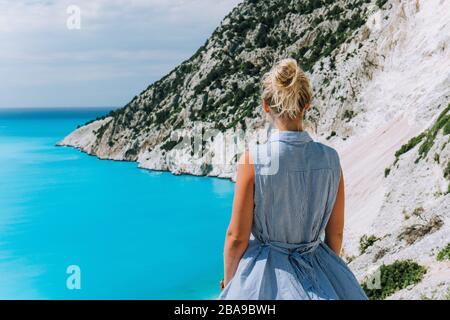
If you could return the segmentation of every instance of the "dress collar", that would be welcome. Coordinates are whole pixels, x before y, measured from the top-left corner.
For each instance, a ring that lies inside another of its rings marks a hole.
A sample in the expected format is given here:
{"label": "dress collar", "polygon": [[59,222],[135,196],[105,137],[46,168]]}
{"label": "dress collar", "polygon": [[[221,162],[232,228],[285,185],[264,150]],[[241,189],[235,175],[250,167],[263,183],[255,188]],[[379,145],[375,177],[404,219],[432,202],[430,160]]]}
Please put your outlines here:
{"label": "dress collar", "polygon": [[273,130],[270,135],[269,140],[272,141],[294,142],[304,143],[308,142],[313,141],[309,134],[305,131],[285,131]]}

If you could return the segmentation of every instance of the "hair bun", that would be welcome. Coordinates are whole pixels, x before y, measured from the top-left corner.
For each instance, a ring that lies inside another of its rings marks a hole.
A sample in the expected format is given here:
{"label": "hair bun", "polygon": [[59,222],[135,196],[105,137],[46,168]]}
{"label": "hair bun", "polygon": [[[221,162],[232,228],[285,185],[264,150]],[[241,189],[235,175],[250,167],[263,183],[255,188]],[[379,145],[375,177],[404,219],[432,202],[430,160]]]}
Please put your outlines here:
{"label": "hair bun", "polygon": [[282,60],[275,64],[273,68],[262,77],[262,98],[268,102],[274,114],[280,117],[288,116],[293,119],[302,112],[306,105],[311,103],[312,99],[312,92],[310,83],[308,78],[304,72],[299,67],[296,60],[291,58],[287,58]]}
{"label": "hair bun", "polygon": [[299,68],[296,59],[289,58],[280,61],[276,66],[274,72],[274,79],[278,88],[287,88],[291,87],[296,83],[299,72]]}

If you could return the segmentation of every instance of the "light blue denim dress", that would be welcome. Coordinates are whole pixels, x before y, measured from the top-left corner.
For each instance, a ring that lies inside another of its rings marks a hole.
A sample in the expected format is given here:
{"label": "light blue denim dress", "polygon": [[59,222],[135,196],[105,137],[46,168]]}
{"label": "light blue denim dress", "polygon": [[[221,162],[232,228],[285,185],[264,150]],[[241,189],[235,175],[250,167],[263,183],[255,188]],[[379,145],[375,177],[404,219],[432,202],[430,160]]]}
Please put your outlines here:
{"label": "light blue denim dress", "polygon": [[270,134],[267,144],[257,145],[250,149],[255,169],[254,218],[250,243],[239,264],[236,274],[220,295],[218,299],[261,299],[265,300],[282,299],[306,300],[311,299],[368,299],[357,280],[344,261],[333,252],[322,240],[325,228],[333,208],[340,179],[341,167],[337,151],[327,146],[313,141],[307,132],[275,131]]}

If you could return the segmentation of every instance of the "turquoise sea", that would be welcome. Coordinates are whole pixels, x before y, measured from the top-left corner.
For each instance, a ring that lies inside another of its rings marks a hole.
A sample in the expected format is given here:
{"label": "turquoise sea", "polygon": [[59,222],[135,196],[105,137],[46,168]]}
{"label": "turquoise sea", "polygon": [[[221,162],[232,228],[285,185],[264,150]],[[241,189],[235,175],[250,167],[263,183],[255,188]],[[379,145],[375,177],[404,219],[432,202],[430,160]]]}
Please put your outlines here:
{"label": "turquoise sea", "polygon": [[[82,109],[0,109],[0,299],[213,299],[218,293],[218,283],[222,275],[222,251],[224,236],[230,213],[234,185],[228,180],[187,176],[174,176],[168,173],[138,169],[135,163],[104,161],[70,148],[56,147],[56,143],[80,124],[106,113],[107,109],[92,108]],[[80,266],[80,289],[68,289],[66,281],[69,276],[67,269],[71,265]]]}

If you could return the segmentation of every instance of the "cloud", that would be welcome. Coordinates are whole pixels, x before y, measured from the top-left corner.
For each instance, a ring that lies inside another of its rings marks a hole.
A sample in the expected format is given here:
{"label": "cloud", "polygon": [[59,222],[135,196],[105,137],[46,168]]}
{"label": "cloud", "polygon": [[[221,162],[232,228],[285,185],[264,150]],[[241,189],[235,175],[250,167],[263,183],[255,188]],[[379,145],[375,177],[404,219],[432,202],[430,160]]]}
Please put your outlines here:
{"label": "cloud", "polygon": [[[157,79],[195,52],[204,42],[225,15],[242,0],[78,0],[38,1],[22,0],[12,1],[0,0],[0,40],[2,47],[0,54],[0,106],[28,106],[33,102],[42,107],[51,96],[51,102],[62,101],[57,105],[96,105],[105,101],[119,105],[126,103],[128,99]],[[68,16],[67,9],[71,5],[77,5],[81,11],[81,30],[69,30],[66,25]],[[97,98],[93,92],[80,93],[80,97],[87,96],[94,100],[65,101],[68,93],[64,91],[93,90],[95,89],[111,96]],[[35,96],[25,98],[23,94],[27,90]],[[63,85],[65,89],[56,93],[54,88]]]}
{"label": "cloud", "polygon": [[216,22],[242,0],[94,0],[31,1],[20,0],[16,1],[0,0],[0,32],[34,32],[51,29],[54,31],[65,28],[68,16],[67,9],[71,6],[76,6],[81,10],[82,28],[93,29],[101,27],[114,25],[118,26],[143,25],[149,25],[157,28],[160,23],[162,27],[171,24],[179,25],[189,24],[193,27],[205,23]]}

